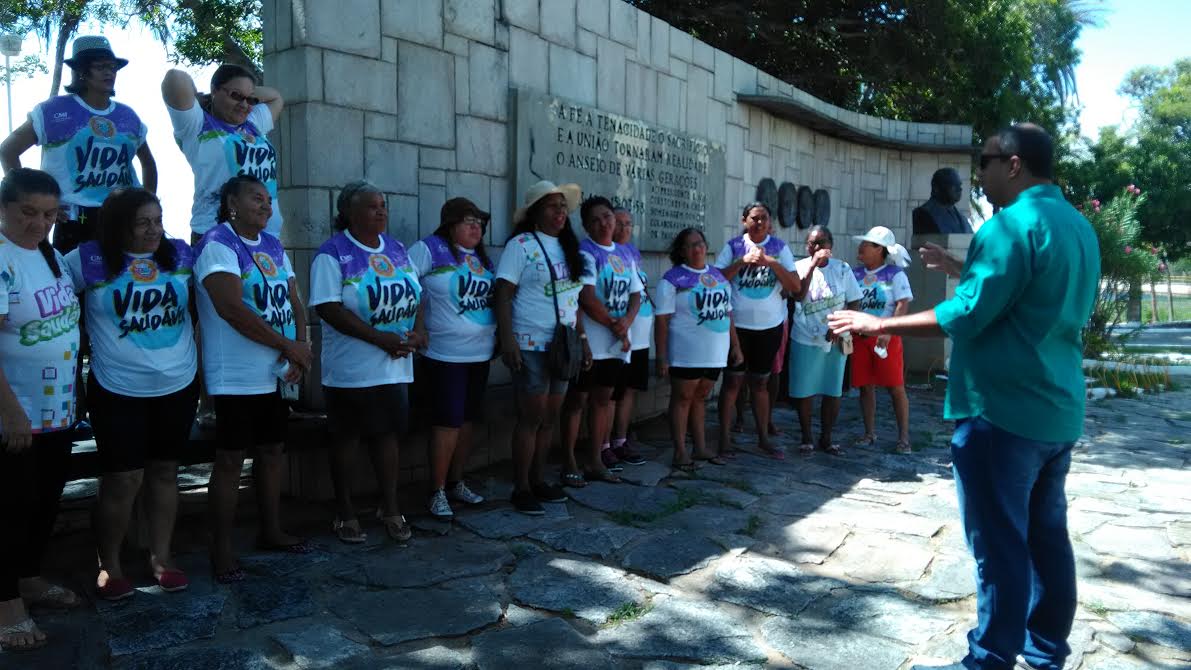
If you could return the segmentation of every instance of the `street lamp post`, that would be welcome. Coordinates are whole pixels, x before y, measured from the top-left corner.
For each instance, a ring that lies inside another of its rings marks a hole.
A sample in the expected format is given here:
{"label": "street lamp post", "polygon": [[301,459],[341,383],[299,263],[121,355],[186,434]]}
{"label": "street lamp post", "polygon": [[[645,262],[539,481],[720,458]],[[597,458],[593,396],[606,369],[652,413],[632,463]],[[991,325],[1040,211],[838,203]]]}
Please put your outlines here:
{"label": "street lamp post", "polygon": [[12,131],[12,101],[10,59],[20,54],[23,37],[19,35],[8,34],[0,35],[0,52],[5,56],[5,80],[7,92],[7,108],[8,130],[10,134]]}

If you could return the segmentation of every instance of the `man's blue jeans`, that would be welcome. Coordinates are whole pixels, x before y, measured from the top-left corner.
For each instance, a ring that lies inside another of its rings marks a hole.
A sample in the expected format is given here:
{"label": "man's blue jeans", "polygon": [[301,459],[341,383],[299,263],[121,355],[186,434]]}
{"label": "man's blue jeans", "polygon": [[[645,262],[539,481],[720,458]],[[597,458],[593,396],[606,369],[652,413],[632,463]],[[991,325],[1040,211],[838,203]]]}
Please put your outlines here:
{"label": "man's blue jeans", "polygon": [[1019,652],[1031,666],[1040,670],[1060,670],[1071,650],[1066,641],[1071,629],[1076,605],[1075,562],[1067,530],[1065,480],[1070,466],[1072,443],[1042,442],[1028,439],[996,427],[982,418],[960,420],[952,438],[953,467],[966,538],[977,565],[977,627],[968,633],[969,653],[962,664],[971,670],[1011,670]]}

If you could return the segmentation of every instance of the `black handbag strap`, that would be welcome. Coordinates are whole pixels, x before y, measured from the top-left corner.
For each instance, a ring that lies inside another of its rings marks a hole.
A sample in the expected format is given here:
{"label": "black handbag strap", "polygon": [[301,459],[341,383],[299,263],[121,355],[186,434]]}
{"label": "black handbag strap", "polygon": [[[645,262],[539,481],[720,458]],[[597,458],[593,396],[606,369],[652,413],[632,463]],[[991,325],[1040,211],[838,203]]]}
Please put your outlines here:
{"label": "black handbag strap", "polygon": [[554,304],[554,312],[556,321],[556,325],[561,325],[560,312],[557,298],[556,275],[552,262],[545,248],[536,231],[534,229],[531,233],[541,249],[548,268],[551,281],[551,293]]}

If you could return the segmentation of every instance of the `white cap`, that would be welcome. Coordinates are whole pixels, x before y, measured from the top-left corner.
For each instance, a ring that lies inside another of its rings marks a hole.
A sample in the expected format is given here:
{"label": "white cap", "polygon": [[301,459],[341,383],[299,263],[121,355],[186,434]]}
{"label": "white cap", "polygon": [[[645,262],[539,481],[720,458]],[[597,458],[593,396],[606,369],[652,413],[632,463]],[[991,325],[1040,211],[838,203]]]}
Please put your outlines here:
{"label": "white cap", "polygon": [[867,241],[876,245],[886,248],[889,253],[887,262],[895,264],[900,267],[906,267],[910,261],[908,251],[901,245],[897,243],[893,231],[883,226],[875,226],[863,235],[856,235],[852,238],[858,241]]}
{"label": "white cap", "polygon": [[529,208],[544,197],[554,194],[560,194],[564,196],[568,209],[568,213],[575,210],[581,204],[582,190],[579,185],[572,183],[560,185],[555,185],[552,181],[542,180],[529,187],[526,192],[523,206],[516,210],[513,217],[513,223],[518,224],[523,220]]}

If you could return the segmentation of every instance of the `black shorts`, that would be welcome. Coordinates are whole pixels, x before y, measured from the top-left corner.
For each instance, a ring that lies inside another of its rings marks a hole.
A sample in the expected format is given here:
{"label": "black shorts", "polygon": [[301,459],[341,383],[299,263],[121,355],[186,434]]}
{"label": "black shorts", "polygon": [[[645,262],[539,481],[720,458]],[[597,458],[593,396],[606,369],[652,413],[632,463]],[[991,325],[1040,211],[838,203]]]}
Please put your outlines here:
{"label": "black shorts", "polygon": [[216,449],[246,451],[258,445],[268,445],[279,444],[285,442],[289,408],[278,391],[269,393],[248,395],[211,395],[216,418]]}
{"label": "black shorts", "polygon": [[718,379],[721,372],[722,368],[682,367],[669,367],[669,376],[674,379],[687,380],[697,380],[704,379],[714,381]]}
{"label": "black shorts", "polygon": [[621,359],[615,358],[594,360],[589,369],[580,371],[575,382],[576,391],[587,392],[596,387],[615,388],[622,368],[626,365]]}
{"label": "black shorts", "polygon": [[618,401],[623,398],[626,390],[630,388],[639,391],[647,391],[650,372],[649,368],[650,348],[641,348],[633,351],[629,362],[621,368],[613,394],[613,400]]}
{"label": "black shorts", "polygon": [[780,324],[775,327],[763,330],[748,330],[737,327],[737,333],[744,360],[741,365],[727,367],[728,372],[732,374],[746,373],[757,376],[768,376],[772,371],[775,358],[782,344],[784,325]]}
{"label": "black shorts", "polygon": [[400,435],[406,431],[408,416],[408,384],[387,384],[375,386],[358,388],[323,387],[328,421],[328,429],[332,436],[371,438],[391,434]]}
{"label": "black shorts", "polygon": [[422,375],[425,382],[431,425],[436,427],[457,428],[466,423],[481,423],[484,417],[483,402],[489,375],[489,361],[464,363],[441,361],[428,358],[423,359]]}
{"label": "black shorts", "polygon": [[87,391],[89,419],[93,429],[101,471],[105,473],[122,472],[143,469],[147,461],[178,461],[187,445],[197,409],[199,389],[197,377],[183,389],[166,395],[150,397],[134,397],[116,393],[104,388],[93,372],[88,376]]}

